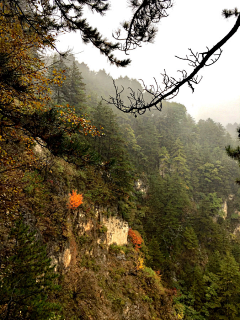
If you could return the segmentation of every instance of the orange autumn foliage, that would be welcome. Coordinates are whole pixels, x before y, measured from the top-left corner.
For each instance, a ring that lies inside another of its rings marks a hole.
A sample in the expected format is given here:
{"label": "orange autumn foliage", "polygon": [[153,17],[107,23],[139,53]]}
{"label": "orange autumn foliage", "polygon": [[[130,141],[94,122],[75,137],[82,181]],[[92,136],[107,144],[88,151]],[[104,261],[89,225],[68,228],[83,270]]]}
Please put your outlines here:
{"label": "orange autumn foliage", "polygon": [[68,205],[69,209],[75,209],[79,207],[83,202],[83,196],[80,194],[76,194],[78,193],[74,190],[73,189],[72,194],[69,194],[69,203]]}
{"label": "orange autumn foliage", "polygon": [[133,230],[130,228],[128,232],[128,235],[129,239],[132,243],[136,251],[138,251],[140,249],[143,242],[143,240],[141,236],[138,231],[134,230]]}
{"label": "orange autumn foliage", "polygon": [[[8,128],[12,128],[12,135],[19,135],[26,134],[30,139],[34,140],[27,128],[26,124],[26,120],[48,111],[52,102],[50,86],[54,83],[61,86],[65,80],[64,71],[53,70],[53,78],[48,78],[47,68],[45,64],[36,53],[41,52],[50,47],[54,46],[57,35],[46,31],[45,34],[39,25],[40,30],[30,28],[28,24],[20,19],[18,15],[12,17],[10,8],[0,3],[0,94],[0,116],[2,116],[1,123],[1,137],[3,139],[10,134]],[[66,134],[71,137],[72,133],[78,132],[85,135],[90,134],[93,136],[100,135],[99,131],[85,118],[78,116],[73,106],[66,106],[58,105],[53,107],[57,111],[56,122],[60,129],[65,130]],[[25,124],[24,128],[21,124]],[[4,130],[8,130],[7,134]]]}

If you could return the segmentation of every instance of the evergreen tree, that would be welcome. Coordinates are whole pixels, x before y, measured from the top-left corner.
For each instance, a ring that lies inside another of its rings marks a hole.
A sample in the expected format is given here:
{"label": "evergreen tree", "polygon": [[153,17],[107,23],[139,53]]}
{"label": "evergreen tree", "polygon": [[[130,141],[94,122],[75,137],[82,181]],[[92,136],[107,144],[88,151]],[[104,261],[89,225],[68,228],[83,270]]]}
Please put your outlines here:
{"label": "evergreen tree", "polygon": [[198,247],[198,240],[193,228],[190,226],[191,227],[186,227],[185,231],[183,235],[184,239],[183,242],[187,249],[188,250],[196,250]]}
{"label": "evergreen tree", "polygon": [[[108,183],[111,190],[118,200],[122,200],[128,198],[129,194],[133,187],[133,168],[130,162],[124,142],[123,138],[121,137],[119,128],[116,122],[116,117],[111,109],[100,102],[97,107],[93,108],[91,112],[93,123],[98,127],[102,127],[102,135],[94,138],[94,141],[90,141],[95,151],[101,157],[101,164],[102,176],[105,182]],[[124,209],[119,211],[125,211]]]}
{"label": "evergreen tree", "polygon": [[67,81],[69,89],[68,97],[67,101],[70,106],[74,106],[77,112],[77,113],[81,112],[84,103],[86,99],[85,92],[85,84],[83,83],[83,79],[81,73],[78,68],[78,66],[75,60],[72,63],[71,67],[69,68]]}
{"label": "evergreen tree", "polygon": [[167,147],[162,147],[159,152],[159,173],[163,179],[165,175],[169,173],[170,160],[170,156],[166,148]]}
{"label": "evergreen tree", "polygon": [[51,260],[47,257],[46,247],[41,245],[36,239],[36,234],[29,232],[29,228],[20,221],[18,221],[9,236],[5,252],[1,251],[0,286],[0,309],[1,319],[8,320],[44,320],[50,319],[54,311],[59,310],[59,306],[49,300],[50,296],[60,287],[56,283],[57,274],[54,273],[54,268],[51,264]]}
{"label": "evergreen tree", "polygon": [[214,308],[212,314],[209,318],[211,320],[217,319],[228,320],[235,320],[240,319],[240,277],[239,264],[235,260],[233,256],[228,252],[221,261],[219,271],[217,275],[218,276],[217,285],[217,297],[215,297],[216,303],[216,308]]}
{"label": "evergreen tree", "polygon": [[206,194],[211,192],[211,190],[216,190],[220,187],[222,183],[221,174],[222,167],[220,162],[216,160],[216,163],[206,163],[201,166],[198,168],[199,172],[200,179],[199,184],[200,191]]}
{"label": "evergreen tree", "polygon": [[172,162],[171,160],[172,165],[172,169],[177,172],[178,176],[184,179],[185,182],[188,183],[188,173],[189,171],[187,167],[186,160],[186,155],[185,155],[183,146],[180,139],[178,137],[177,139],[173,145],[171,151],[172,156],[171,154]]}
{"label": "evergreen tree", "polygon": [[153,238],[152,238],[148,246],[148,252],[149,258],[148,256],[147,262],[150,267],[155,270],[161,270],[165,259],[159,247],[159,243],[155,237]]}
{"label": "evergreen tree", "polygon": [[55,54],[52,61],[51,65],[48,69],[49,74],[49,78],[52,79],[55,77],[56,73],[63,75],[62,79],[57,80],[52,83],[50,87],[52,91],[52,97],[54,104],[62,105],[66,105],[66,103],[68,103],[70,91],[69,84],[69,69],[66,64],[64,60],[61,56],[59,58],[57,54]]}
{"label": "evergreen tree", "polygon": [[160,135],[158,134],[157,129],[155,125],[155,121],[153,116],[152,118],[151,115],[145,115],[145,116],[141,118],[136,120],[135,129],[135,133],[137,141],[137,143],[141,148],[141,149],[145,156],[146,161],[142,164],[143,166],[144,171],[149,172],[149,173],[153,172],[159,168],[159,153],[160,149],[159,142]]}

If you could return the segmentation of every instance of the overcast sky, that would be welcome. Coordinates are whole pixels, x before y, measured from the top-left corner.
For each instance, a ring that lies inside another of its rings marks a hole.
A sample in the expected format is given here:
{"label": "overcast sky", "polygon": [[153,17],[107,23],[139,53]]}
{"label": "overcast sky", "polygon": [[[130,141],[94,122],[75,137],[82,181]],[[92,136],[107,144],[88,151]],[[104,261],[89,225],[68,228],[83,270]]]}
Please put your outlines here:
{"label": "overcast sky", "polygon": [[[158,27],[158,34],[153,44],[145,44],[141,47],[131,52],[130,57],[132,61],[131,65],[121,69],[110,65],[106,58],[99,54],[98,50],[91,45],[84,45],[78,33],[67,34],[59,37],[58,50],[72,49],[78,61],[86,63],[91,70],[105,69],[113,77],[126,76],[137,79],[142,79],[148,84],[154,84],[153,76],[161,83],[161,73],[165,69],[170,76],[177,76],[177,70],[187,68],[186,63],[177,59],[175,55],[183,57],[188,53],[188,48],[192,48],[194,52],[205,52],[206,46],[210,48],[226,35],[234,25],[236,18],[224,19],[221,13],[224,8],[233,9],[239,5],[239,0],[175,0],[173,8],[168,11],[169,17],[162,19]],[[223,47],[223,52],[221,58],[216,64],[201,71],[203,78],[200,84],[196,86],[194,94],[187,86],[181,89],[179,95],[173,100],[185,105],[189,113],[197,120],[211,118],[225,125],[229,122],[240,122],[240,94],[239,85],[240,63],[240,29]],[[84,17],[105,36],[110,39],[113,31],[117,29],[122,21],[130,17],[131,13],[126,0],[111,0],[111,9],[103,18],[86,10]],[[120,59],[126,57],[120,51],[117,55]]]}

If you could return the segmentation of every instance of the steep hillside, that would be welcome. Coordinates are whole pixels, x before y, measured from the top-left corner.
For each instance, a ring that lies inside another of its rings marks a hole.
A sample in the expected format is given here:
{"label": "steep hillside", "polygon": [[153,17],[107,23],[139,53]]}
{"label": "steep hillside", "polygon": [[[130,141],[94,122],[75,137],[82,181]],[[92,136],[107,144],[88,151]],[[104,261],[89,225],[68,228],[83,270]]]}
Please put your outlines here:
{"label": "steep hillside", "polygon": [[[49,86],[52,91],[48,102],[39,109],[18,108],[11,110],[10,117],[1,118],[2,130],[0,141],[1,204],[0,209],[1,269],[0,282],[0,311],[2,319],[85,319],[139,319],[234,320],[240,317],[240,271],[240,194],[238,186],[235,182],[239,175],[238,164],[226,154],[226,146],[233,146],[237,143],[221,125],[210,119],[196,123],[187,113],[183,104],[164,102],[162,112],[154,110],[136,118],[113,109],[103,102],[99,97],[114,94],[111,77],[103,71],[96,73],[91,72],[86,65],[80,65],[71,55],[69,60],[56,60],[53,68],[49,68]],[[125,87],[140,88],[140,84],[135,80],[125,78],[116,80]],[[15,113],[22,116],[16,124]]]}
{"label": "steep hillside", "polygon": [[[61,286],[60,291],[51,290],[49,301],[60,304],[61,311],[55,311],[55,316],[50,319],[86,319],[175,319],[176,312],[172,300],[175,293],[171,290],[165,288],[160,275],[144,265],[144,251],[135,248],[135,244],[128,241],[129,225],[120,217],[116,204],[112,204],[107,200],[101,199],[101,206],[94,199],[94,192],[105,192],[100,184],[105,184],[102,179],[103,172],[96,172],[91,168],[78,169],[73,165],[68,164],[63,160],[53,157],[43,149],[34,147],[36,157],[35,162],[39,167],[29,166],[28,170],[18,170],[18,174],[13,179],[17,186],[22,181],[22,188],[18,194],[19,202],[15,207],[1,208],[1,256],[4,262],[2,268],[5,280],[12,276],[15,247],[13,240],[17,241],[20,235],[19,229],[12,234],[10,230],[20,218],[36,235],[37,242],[46,245],[51,264],[59,275],[55,282]],[[1,305],[1,319],[5,319],[7,312],[7,306],[13,293],[14,298],[8,319],[16,319],[18,315],[15,306],[15,292],[10,290],[12,286],[17,286],[17,283],[7,282],[0,289]],[[72,197],[71,190],[81,190],[83,198],[83,203],[79,205]],[[21,304],[24,305],[24,295],[28,290],[23,288]],[[28,263],[24,256],[19,255],[22,264]],[[44,165],[47,158],[49,167]],[[5,182],[12,178],[8,175]],[[24,250],[19,243],[19,250]],[[22,152],[19,148],[18,155]]]}

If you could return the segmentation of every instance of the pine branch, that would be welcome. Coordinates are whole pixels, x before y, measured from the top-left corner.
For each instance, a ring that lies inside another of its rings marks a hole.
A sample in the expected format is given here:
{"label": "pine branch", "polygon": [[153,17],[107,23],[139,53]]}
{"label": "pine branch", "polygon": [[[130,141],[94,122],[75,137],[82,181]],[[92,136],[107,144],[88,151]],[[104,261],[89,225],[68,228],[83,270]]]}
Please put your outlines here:
{"label": "pine branch", "polygon": [[[113,52],[120,49],[120,43],[113,43],[104,38],[96,28],[91,27],[83,16],[83,10],[84,6],[89,7],[94,12],[96,12],[103,16],[108,9],[110,4],[106,4],[104,0],[97,0],[93,1],[89,0],[82,1],[78,0],[73,0],[69,3],[67,3],[62,0],[55,0],[53,5],[50,1],[41,2],[41,6],[36,0],[30,0],[23,4],[17,0],[3,0],[4,3],[10,5],[12,15],[17,15],[20,21],[24,20],[36,33],[42,37],[43,41],[47,43],[62,55],[64,55],[58,51],[54,43],[46,37],[46,34],[55,31],[80,31],[83,42],[87,43],[91,42],[101,53],[107,57],[111,64],[113,64],[119,67],[125,67],[132,61],[129,59],[118,60],[113,54]],[[9,15],[9,13],[1,9],[1,14]]]}
{"label": "pine branch", "polygon": [[163,18],[168,16],[167,10],[172,7],[172,0],[143,0],[141,4],[136,0],[131,0],[131,6],[134,12],[134,14],[130,21],[125,21],[122,25],[125,30],[127,34],[126,38],[121,38],[121,32],[119,29],[113,36],[115,39],[124,41],[125,42],[121,49],[123,51],[127,54],[128,51],[133,50],[137,47],[141,46],[141,42],[153,42],[157,32],[157,28],[153,27],[153,25],[159,22]]}

